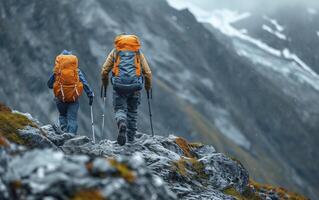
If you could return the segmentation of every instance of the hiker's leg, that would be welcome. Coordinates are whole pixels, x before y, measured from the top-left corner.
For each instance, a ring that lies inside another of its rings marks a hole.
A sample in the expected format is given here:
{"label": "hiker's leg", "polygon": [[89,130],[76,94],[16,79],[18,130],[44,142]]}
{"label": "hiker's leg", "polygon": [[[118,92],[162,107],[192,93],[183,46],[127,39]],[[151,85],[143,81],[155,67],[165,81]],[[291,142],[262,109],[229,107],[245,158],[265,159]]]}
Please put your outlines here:
{"label": "hiker's leg", "polygon": [[137,130],[137,124],[138,110],[138,106],[140,103],[140,98],[141,96],[139,91],[138,91],[129,96],[127,100],[127,111],[128,109],[127,116],[128,129],[127,134],[128,138],[130,141],[134,140],[134,136]]}
{"label": "hiker's leg", "polygon": [[59,124],[62,131],[67,131],[67,104],[57,99],[55,99],[55,100],[57,107],[57,108],[59,112]]}
{"label": "hiker's leg", "polygon": [[125,145],[126,141],[126,132],[127,128],[126,121],[126,111],[127,113],[126,106],[127,108],[126,102],[127,96],[125,95],[121,95],[114,91],[113,94],[113,103],[115,114],[115,119],[117,123],[118,127],[118,131],[117,141],[119,145]]}
{"label": "hiker's leg", "polygon": [[122,122],[126,123],[127,121],[127,117],[126,112],[127,114],[127,108],[126,101],[127,97],[125,95],[121,95],[119,94],[115,91],[113,91],[113,104],[115,115],[115,119],[117,123],[118,126],[120,122]]}
{"label": "hiker's leg", "polygon": [[77,115],[79,107],[79,101],[76,101],[76,102],[68,104],[68,109],[67,116],[68,122],[67,131],[70,133],[76,134],[77,132],[78,126],[77,119]]}

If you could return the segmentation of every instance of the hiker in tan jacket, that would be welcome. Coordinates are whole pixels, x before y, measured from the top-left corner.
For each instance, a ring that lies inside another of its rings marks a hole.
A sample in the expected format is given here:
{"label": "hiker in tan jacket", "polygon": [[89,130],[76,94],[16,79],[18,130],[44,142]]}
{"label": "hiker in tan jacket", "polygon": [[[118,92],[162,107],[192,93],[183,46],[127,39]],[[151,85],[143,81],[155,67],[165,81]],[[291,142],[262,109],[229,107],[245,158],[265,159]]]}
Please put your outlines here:
{"label": "hiker in tan jacket", "polygon": [[120,35],[115,38],[114,44],[115,48],[109,53],[106,60],[103,65],[101,73],[103,87],[107,88],[109,80],[109,73],[112,71],[111,79],[113,87],[113,102],[115,117],[119,131],[117,141],[120,145],[124,145],[126,142],[126,136],[129,142],[134,142],[134,136],[137,130],[137,114],[138,106],[140,103],[141,92],[140,91],[143,87],[144,82],[145,89],[149,92],[152,86],[152,73],[144,55],[140,51],[140,42],[138,37],[134,35]]}
{"label": "hiker in tan jacket", "polygon": [[[112,49],[112,50],[107,57],[103,65],[101,73],[103,86],[107,87],[108,86],[108,82],[109,72],[113,69],[114,65],[115,55],[115,49]],[[141,53],[141,61],[142,73],[144,77],[145,81],[145,88],[148,92],[151,89],[152,85],[152,75],[151,70],[147,61],[144,55],[144,54]]]}

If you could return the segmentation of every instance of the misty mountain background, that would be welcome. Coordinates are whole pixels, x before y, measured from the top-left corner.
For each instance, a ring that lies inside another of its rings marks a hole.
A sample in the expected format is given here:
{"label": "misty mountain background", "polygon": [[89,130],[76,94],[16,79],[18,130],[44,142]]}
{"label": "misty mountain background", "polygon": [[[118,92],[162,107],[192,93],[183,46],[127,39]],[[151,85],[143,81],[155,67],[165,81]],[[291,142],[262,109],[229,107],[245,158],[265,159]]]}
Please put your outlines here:
{"label": "misty mountain background", "polygon": [[[155,133],[161,135],[175,134],[191,140],[212,144],[219,150],[239,159],[252,174],[252,178],[262,182],[283,186],[304,194],[314,199],[318,196],[319,138],[318,134],[319,107],[318,103],[319,93],[318,63],[319,55],[319,14],[314,1],[306,5],[299,3],[266,6],[261,3],[242,4],[225,2],[219,5],[208,0],[205,4],[190,4],[176,0],[168,3],[164,0],[114,0],[104,1],[100,0],[40,1],[33,0],[27,1],[0,1],[0,100],[11,107],[25,112],[29,112],[46,123],[55,123],[58,115],[53,99],[52,91],[48,90],[46,83],[53,68],[55,56],[65,49],[72,50],[79,58],[80,67],[95,91],[94,115],[98,139],[115,138],[116,132],[112,104],[112,88],[108,88],[106,119],[107,130],[103,135],[100,130],[103,103],[99,96],[101,67],[108,53],[113,48],[113,40],[116,35],[123,32],[137,34],[142,40],[143,49],[154,75],[153,109]],[[83,94],[79,115],[80,135],[91,135],[88,100]],[[139,115],[139,131],[150,133],[147,104],[144,94]]]}

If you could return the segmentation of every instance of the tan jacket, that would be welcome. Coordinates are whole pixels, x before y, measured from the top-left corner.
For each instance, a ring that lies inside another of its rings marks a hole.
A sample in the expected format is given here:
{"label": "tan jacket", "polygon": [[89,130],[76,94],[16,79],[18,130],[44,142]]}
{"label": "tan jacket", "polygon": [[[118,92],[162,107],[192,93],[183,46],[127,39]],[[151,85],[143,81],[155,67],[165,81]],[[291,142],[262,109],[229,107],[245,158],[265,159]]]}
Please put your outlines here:
{"label": "tan jacket", "polygon": [[[106,60],[103,65],[101,73],[102,77],[102,82],[103,82],[105,87],[107,87],[108,81],[108,76],[109,72],[113,69],[114,65],[114,53],[115,49],[113,49],[109,54]],[[150,90],[152,86],[152,74],[150,68],[144,55],[145,54],[141,54],[141,63],[142,73],[144,77],[145,81],[145,88],[146,90]]]}

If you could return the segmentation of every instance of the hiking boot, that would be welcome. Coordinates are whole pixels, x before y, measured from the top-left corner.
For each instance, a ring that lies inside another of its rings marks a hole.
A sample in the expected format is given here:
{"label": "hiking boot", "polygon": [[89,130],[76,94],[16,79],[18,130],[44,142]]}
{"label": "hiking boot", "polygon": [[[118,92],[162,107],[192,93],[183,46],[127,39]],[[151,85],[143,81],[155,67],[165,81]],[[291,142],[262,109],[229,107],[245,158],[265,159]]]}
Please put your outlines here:
{"label": "hiking boot", "polygon": [[56,134],[61,135],[63,135],[65,131],[63,131],[59,125],[55,124],[53,124],[52,127]]}
{"label": "hiking boot", "polygon": [[129,133],[128,132],[127,137],[129,143],[133,143],[135,139],[135,134]]}
{"label": "hiking boot", "polygon": [[117,139],[118,144],[122,146],[125,145],[126,141],[126,123],[124,121],[120,121],[118,124],[119,133]]}
{"label": "hiking boot", "polygon": [[127,138],[128,142],[133,143],[135,138],[135,132],[129,131],[127,133]]}

